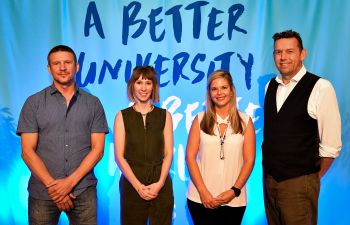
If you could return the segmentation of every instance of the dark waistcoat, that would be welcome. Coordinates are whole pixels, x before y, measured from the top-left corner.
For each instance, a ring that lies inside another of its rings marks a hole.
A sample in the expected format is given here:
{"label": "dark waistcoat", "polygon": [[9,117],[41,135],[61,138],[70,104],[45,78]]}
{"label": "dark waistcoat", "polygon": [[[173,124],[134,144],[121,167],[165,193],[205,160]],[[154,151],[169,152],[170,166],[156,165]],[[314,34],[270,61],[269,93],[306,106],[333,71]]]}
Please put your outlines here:
{"label": "dark waistcoat", "polygon": [[264,140],[262,145],[263,165],[264,175],[271,175],[277,181],[281,181],[292,178],[313,173],[318,172],[320,167],[319,150],[319,141],[317,121],[308,115],[307,109],[308,101],[313,88],[319,77],[307,72],[298,83],[287,98],[278,113],[276,103],[276,95],[278,84],[275,79],[271,79],[269,86],[266,93],[264,107]]}

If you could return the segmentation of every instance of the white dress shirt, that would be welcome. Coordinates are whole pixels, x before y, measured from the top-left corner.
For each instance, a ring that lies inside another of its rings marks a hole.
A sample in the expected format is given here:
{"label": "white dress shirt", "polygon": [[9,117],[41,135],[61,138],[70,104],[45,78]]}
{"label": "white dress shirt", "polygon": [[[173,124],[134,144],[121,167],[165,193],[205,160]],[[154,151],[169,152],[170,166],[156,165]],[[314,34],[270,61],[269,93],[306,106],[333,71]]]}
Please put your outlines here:
{"label": "white dress shirt", "polygon": [[[319,157],[329,157],[334,158],[338,157],[342,145],[341,138],[341,120],[335,91],[331,83],[327,80],[320,78],[316,83],[310,95],[307,107],[308,114],[313,118],[317,120],[320,141],[319,148]],[[296,85],[307,72],[305,66],[303,65],[299,72],[292,78],[288,84],[283,83],[280,73],[275,79],[279,84],[276,95],[276,99],[277,113],[285,101]],[[265,89],[265,93],[266,93],[269,82]]]}

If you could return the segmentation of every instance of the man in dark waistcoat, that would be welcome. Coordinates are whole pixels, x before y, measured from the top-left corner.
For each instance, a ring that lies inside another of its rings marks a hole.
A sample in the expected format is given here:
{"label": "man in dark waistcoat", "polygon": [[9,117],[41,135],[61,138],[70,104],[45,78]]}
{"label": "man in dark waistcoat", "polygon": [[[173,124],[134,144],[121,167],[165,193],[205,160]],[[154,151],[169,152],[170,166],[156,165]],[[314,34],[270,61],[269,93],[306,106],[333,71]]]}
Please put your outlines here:
{"label": "man in dark waistcoat", "polygon": [[77,87],[75,81],[75,75],[79,68],[75,53],[69,46],[59,45],[51,49],[47,57],[48,63],[47,68],[53,79],[53,84],[28,98],[23,106],[18,123],[17,134],[21,135],[22,151],[22,158],[31,171],[31,175],[28,186],[29,197],[28,202],[28,217],[30,225],[46,225],[57,224],[62,211],[65,211],[71,224],[79,224],[92,225],[97,224],[97,207],[96,186],[97,180],[92,169],[103,156],[105,133],[109,132],[103,108],[98,98]]}
{"label": "man in dark waistcoat", "polygon": [[307,53],[303,46],[300,34],[292,30],[288,30],[283,32],[274,34],[274,62],[280,74],[275,78],[271,79],[266,88],[264,107],[264,139],[262,143],[264,195],[265,209],[269,225],[317,225],[318,199],[320,188],[320,179],[327,172],[333,161],[339,154],[342,145],[341,140],[341,121],[335,92],[330,82],[308,72],[302,62],[305,58]]}

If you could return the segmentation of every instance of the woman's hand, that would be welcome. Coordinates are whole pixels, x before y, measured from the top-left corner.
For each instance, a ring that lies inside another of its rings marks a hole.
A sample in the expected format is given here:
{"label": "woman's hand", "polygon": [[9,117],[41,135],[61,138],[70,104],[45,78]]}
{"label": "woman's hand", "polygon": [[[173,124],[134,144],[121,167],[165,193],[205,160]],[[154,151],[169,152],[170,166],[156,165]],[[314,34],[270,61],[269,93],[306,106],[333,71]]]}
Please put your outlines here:
{"label": "woman's hand", "polygon": [[216,197],[217,202],[221,205],[226,204],[228,204],[232,199],[236,197],[234,191],[230,189],[226,191],[221,193],[221,194]]}
{"label": "woman's hand", "polygon": [[141,198],[147,201],[149,201],[154,199],[158,196],[152,193],[151,192],[149,186],[144,186],[146,185],[141,184],[136,191],[137,191],[137,192]]}
{"label": "woman's hand", "polygon": [[211,193],[207,190],[203,190],[205,191],[200,192],[200,196],[202,203],[203,204],[205,208],[215,209],[216,208],[220,205],[219,202],[217,202],[216,198],[213,197]]}
{"label": "woman's hand", "polygon": [[155,199],[157,197],[159,192],[163,186],[165,184],[163,184],[159,182],[155,182],[157,183],[153,183],[145,187],[148,188],[150,195],[151,193],[154,197],[155,195]]}

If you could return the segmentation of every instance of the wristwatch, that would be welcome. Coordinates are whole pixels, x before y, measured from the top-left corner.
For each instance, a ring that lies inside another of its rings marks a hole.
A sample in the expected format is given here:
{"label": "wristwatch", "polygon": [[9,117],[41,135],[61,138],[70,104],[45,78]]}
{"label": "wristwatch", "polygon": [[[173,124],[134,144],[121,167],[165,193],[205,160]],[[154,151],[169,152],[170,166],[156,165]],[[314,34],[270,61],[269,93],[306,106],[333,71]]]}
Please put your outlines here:
{"label": "wristwatch", "polygon": [[241,192],[241,189],[237,188],[233,186],[231,188],[234,192],[236,197],[240,197],[239,196]]}

